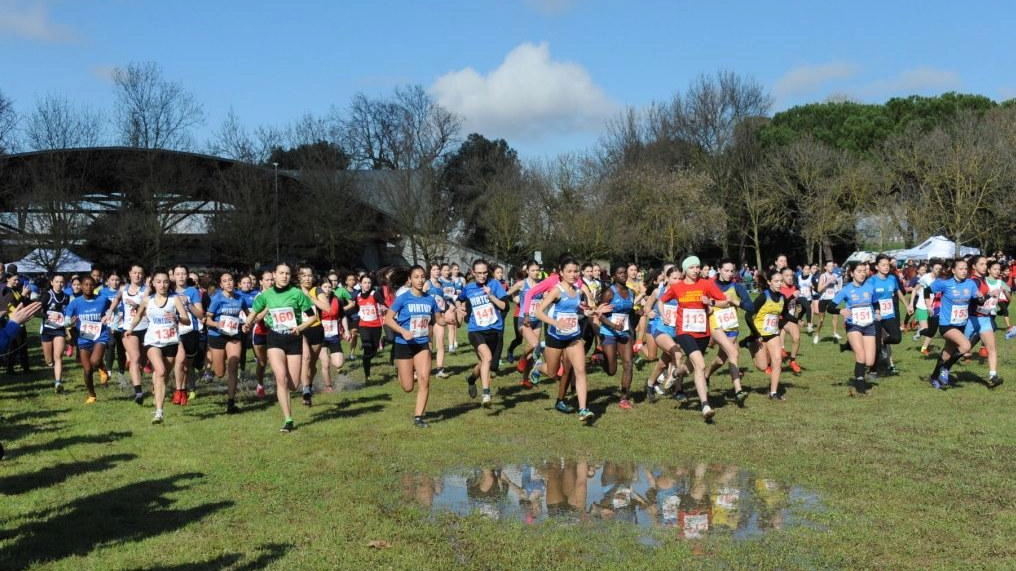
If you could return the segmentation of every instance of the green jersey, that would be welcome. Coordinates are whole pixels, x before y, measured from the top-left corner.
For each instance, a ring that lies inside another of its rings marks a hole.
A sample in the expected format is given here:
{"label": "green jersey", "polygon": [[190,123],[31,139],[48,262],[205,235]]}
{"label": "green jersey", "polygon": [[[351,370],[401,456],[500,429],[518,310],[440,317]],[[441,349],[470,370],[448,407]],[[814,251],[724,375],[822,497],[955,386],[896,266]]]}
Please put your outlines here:
{"label": "green jersey", "polygon": [[286,289],[280,290],[274,287],[263,292],[253,301],[252,312],[259,313],[267,307],[268,311],[264,319],[265,325],[270,329],[278,333],[288,333],[300,325],[305,320],[305,313],[312,310],[312,302],[302,291],[299,287],[289,285]]}

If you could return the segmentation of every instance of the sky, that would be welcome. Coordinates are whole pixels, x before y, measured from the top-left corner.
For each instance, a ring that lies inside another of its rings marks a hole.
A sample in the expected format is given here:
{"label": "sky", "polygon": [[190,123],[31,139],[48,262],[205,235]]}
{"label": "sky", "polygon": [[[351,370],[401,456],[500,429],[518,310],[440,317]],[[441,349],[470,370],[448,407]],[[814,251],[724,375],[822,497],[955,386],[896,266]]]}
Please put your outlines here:
{"label": "sky", "polygon": [[884,0],[840,3],[788,0],[773,2],[654,0],[376,0],[372,2],[227,0],[0,0],[0,90],[23,116],[31,113],[39,97],[64,96],[85,109],[113,113],[112,69],[134,62],[157,62],[166,79],[181,83],[204,107],[205,121],[192,133],[200,151],[232,110],[243,125],[285,127],[306,114],[321,115],[346,108],[357,93],[383,98],[401,85],[420,84],[444,107],[462,117],[462,139],[471,132],[505,140],[525,158],[537,159],[594,148],[608,121],[628,107],[641,108],[683,92],[697,76],[725,70],[756,79],[773,95],[773,113],[801,104],[844,98],[877,104],[895,96],[934,95],[951,91],[980,94],[999,101],[1016,97],[1016,6],[1008,2],[979,2]]}

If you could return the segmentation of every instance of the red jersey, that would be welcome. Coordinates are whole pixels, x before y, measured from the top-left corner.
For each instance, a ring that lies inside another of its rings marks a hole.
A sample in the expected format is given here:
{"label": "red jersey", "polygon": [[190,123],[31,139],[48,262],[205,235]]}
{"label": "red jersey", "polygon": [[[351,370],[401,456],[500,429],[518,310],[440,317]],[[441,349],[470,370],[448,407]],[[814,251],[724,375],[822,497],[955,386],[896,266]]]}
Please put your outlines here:
{"label": "red jersey", "polygon": [[684,281],[672,285],[664,292],[659,301],[665,303],[674,299],[678,299],[678,304],[676,316],[676,329],[678,335],[689,335],[696,338],[704,338],[710,336],[710,329],[706,306],[701,302],[703,296],[719,301],[723,301],[727,299],[714,281],[700,277],[696,282],[690,284]]}
{"label": "red jersey", "polygon": [[359,326],[369,328],[378,328],[382,327],[383,323],[381,308],[376,298],[375,294],[372,290],[365,295],[361,292],[356,298],[356,302],[358,306],[359,318]]}

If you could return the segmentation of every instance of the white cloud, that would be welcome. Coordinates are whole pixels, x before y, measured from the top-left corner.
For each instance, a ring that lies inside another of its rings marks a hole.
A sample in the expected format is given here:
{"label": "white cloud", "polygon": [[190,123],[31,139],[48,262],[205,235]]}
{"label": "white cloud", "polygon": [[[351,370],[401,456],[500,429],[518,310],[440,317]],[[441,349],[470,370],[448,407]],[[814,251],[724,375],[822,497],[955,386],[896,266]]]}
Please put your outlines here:
{"label": "white cloud", "polygon": [[876,81],[862,87],[858,90],[859,94],[865,97],[882,97],[943,92],[962,88],[962,81],[956,72],[925,67],[910,70],[906,70],[895,77]]}
{"label": "white cloud", "polygon": [[576,4],[577,0],[524,0],[527,6],[545,16],[552,16],[561,14],[571,9]]}
{"label": "white cloud", "polygon": [[49,42],[69,42],[77,39],[76,34],[68,27],[52,21],[44,3],[37,0],[33,2],[26,2],[18,0],[0,0],[0,36],[11,35],[25,39]]}
{"label": "white cloud", "polygon": [[777,81],[774,87],[774,95],[778,99],[807,94],[815,92],[831,81],[847,79],[857,74],[859,68],[853,64],[842,62],[832,62],[823,64],[798,66],[790,70]]}
{"label": "white cloud", "polygon": [[484,76],[471,67],[449,73],[437,79],[431,87],[431,92],[443,107],[463,117],[467,132],[478,132],[489,137],[517,138],[530,141],[596,131],[602,128],[604,120],[616,111],[617,105],[595,84],[587,71],[578,64],[552,60],[547,43],[536,44],[524,43],[509,52],[499,67]]}

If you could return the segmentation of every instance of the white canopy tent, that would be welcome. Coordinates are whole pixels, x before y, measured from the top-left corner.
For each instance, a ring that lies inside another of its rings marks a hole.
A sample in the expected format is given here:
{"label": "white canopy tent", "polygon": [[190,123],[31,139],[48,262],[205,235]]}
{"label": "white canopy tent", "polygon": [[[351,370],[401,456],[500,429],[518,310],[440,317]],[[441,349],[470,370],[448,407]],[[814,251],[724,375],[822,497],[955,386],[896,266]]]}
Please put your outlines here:
{"label": "white canopy tent", "polygon": [[[946,259],[952,259],[956,254],[956,243],[942,236],[932,236],[916,247],[899,251],[895,253],[895,257],[900,260],[928,260],[933,258]],[[961,256],[980,254],[980,250],[976,248],[961,246],[959,251]]]}
{"label": "white canopy tent", "polygon": [[50,271],[45,265],[54,261],[59,262],[55,270],[60,273],[87,272],[91,270],[92,263],[69,250],[62,250],[58,251],[49,249],[37,248],[18,261],[10,262],[16,265],[20,274],[42,274]]}

